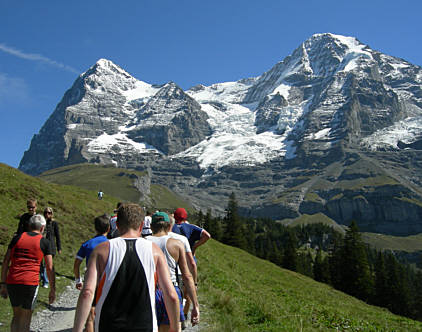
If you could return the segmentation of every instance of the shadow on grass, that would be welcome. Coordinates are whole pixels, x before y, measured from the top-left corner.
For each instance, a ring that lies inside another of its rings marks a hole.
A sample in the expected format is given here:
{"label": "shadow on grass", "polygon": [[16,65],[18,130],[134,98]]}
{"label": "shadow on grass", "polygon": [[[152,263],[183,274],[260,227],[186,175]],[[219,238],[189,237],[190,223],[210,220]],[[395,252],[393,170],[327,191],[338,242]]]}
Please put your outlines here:
{"label": "shadow on grass", "polygon": [[37,301],[37,304],[43,308],[43,309],[47,309],[53,312],[58,311],[71,311],[76,309],[76,305],[75,307],[66,307],[51,305],[49,304],[45,301]]}
{"label": "shadow on grass", "polygon": [[73,281],[74,280],[74,276],[72,275],[61,274],[61,273],[56,271],[55,274],[57,275],[55,276],[64,277]]}

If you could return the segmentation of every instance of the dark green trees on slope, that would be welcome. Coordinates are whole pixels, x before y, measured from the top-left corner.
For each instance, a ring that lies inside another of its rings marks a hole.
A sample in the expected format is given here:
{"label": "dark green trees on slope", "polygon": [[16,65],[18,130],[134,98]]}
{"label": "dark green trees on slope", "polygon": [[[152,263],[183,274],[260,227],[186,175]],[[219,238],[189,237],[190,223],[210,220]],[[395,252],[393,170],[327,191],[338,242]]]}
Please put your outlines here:
{"label": "dark green trees on slope", "polygon": [[240,219],[238,212],[238,206],[235,195],[234,193],[231,193],[226,211],[225,224],[225,232],[223,236],[223,242],[229,245],[237,247],[246,250],[247,246],[245,235],[246,230]]}
{"label": "dark green trees on slope", "polygon": [[352,222],[344,237],[328,225],[318,224],[305,225],[291,228],[269,219],[259,219],[245,218],[238,215],[236,197],[231,193],[224,218],[219,217],[213,218],[210,211],[204,216],[201,212],[197,217],[196,223],[205,227],[211,234],[213,238],[226,244],[243,249],[261,258],[268,260],[277,265],[311,277],[318,281],[330,284],[335,288],[371,304],[384,307],[395,313],[422,321],[422,273],[417,273],[414,269],[399,262],[393,252],[379,252],[368,247],[362,240],[356,223]]}
{"label": "dark green trees on slope", "polygon": [[365,245],[361,239],[356,223],[353,221],[346,233],[343,244],[333,255],[337,256],[335,259],[337,267],[337,275],[335,287],[338,289],[363,300],[368,301],[371,297],[373,288],[372,281]]}

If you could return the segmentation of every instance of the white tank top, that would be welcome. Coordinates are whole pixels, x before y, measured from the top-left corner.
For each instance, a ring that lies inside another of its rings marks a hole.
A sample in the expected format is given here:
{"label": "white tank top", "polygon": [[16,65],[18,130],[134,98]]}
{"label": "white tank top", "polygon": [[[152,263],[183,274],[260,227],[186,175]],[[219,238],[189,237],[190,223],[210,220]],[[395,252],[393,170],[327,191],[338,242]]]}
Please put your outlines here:
{"label": "white tank top", "polygon": [[167,248],[167,242],[170,237],[171,236],[167,235],[165,236],[158,237],[154,236],[151,236],[147,238],[148,240],[153,242],[160,247],[160,248],[163,252],[166,258],[166,259],[169,269],[171,280],[173,283],[176,282],[176,263],[174,259],[168,251]]}
{"label": "white tank top", "polygon": [[108,259],[105,269],[97,286],[95,325],[95,331],[115,331],[145,328],[154,331],[158,331],[155,306],[155,273],[156,269],[153,257],[152,247],[152,243],[141,238],[125,239],[119,237],[109,240],[110,247]]}

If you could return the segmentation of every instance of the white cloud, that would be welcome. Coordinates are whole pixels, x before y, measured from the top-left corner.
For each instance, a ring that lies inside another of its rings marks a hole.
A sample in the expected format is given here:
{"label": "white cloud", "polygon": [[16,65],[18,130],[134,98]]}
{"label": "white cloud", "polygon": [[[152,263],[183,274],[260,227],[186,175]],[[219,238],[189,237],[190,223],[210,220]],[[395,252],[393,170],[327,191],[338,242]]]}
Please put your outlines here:
{"label": "white cloud", "polygon": [[0,51],[2,51],[11,55],[24,59],[32,61],[42,62],[52,66],[54,66],[73,73],[80,74],[81,71],[79,71],[76,69],[70,66],[61,63],[44,56],[39,54],[27,53],[25,53],[12,47],[6,45],[2,43],[0,43]]}
{"label": "white cloud", "polygon": [[29,91],[28,86],[24,80],[20,78],[11,77],[4,73],[0,73],[0,105],[6,102],[12,102],[18,100],[21,102],[25,102],[29,100]]}

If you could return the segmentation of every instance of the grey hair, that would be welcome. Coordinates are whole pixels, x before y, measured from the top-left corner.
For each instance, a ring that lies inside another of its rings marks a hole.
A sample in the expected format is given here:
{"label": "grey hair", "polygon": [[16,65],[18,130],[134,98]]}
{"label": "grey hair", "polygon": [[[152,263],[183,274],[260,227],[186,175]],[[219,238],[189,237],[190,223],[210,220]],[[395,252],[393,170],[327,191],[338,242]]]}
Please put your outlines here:
{"label": "grey hair", "polygon": [[41,230],[41,228],[46,226],[46,222],[45,217],[39,214],[36,214],[30,218],[28,226],[29,230]]}

